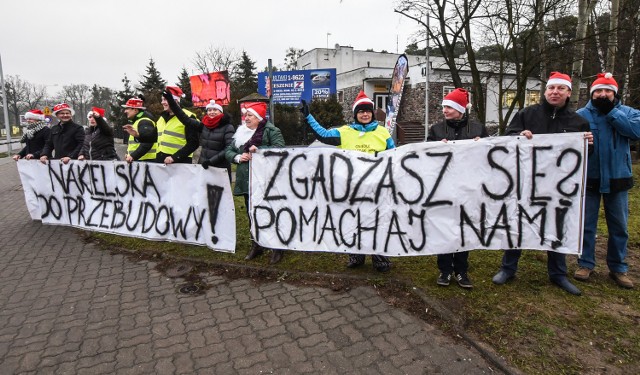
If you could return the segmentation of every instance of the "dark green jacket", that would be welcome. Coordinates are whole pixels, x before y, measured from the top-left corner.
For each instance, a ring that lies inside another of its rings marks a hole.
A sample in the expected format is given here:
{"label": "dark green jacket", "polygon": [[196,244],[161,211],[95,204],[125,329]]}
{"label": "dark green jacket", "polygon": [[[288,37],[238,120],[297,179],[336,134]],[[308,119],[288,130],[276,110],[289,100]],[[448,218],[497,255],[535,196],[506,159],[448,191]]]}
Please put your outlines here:
{"label": "dark green jacket", "polygon": [[[243,146],[236,146],[235,138],[226,149],[225,154],[226,159],[231,163],[237,164],[235,185],[233,193],[235,195],[244,195],[249,194],[248,182],[249,178],[249,163],[245,162],[239,164],[234,160],[237,155],[241,155],[244,151]],[[264,130],[262,142],[260,148],[284,147],[285,145],[284,139],[280,130],[271,123],[267,123]]]}

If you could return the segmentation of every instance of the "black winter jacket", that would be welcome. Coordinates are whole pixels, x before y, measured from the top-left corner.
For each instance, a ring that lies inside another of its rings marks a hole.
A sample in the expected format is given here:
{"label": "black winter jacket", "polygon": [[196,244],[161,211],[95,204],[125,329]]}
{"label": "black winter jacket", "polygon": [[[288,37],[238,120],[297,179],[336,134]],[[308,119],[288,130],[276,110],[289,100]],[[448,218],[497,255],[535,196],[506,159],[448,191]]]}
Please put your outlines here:
{"label": "black winter jacket", "polygon": [[[46,156],[50,159],[60,159],[64,157],[69,157],[76,160],[82,148],[84,140],[84,128],[71,120],[71,121],[64,123],[59,123],[51,127],[51,133],[42,151],[41,156]],[[55,153],[55,157],[53,157],[54,151]]]}
{"label": "black winter jacket", "polygon": [[555,107],[551,105],[543,98],[542,103],[523,108],[522,110],[518,111],[510,123],[506,131],[506,135],[518,135],[524,130],[528,130],[534,134],[544,134],[574,132],[588,132],[590,129],[588,121],[568,108],[567,104],[560,108]]}
{"label": "black winter jacket", "polygon": [[100,117],[96,119],[97,126],[90,126],[86,131],[82,149],[79,155],[83,155],[86,159],[93,160],[118,160],[118,157],[114,147],[113,128],[107,124],[103,117]]}
{"label": "black winter jacket", "polygon": [[473,139],[477,137],[483,138],[489,136],[486,128],[481,122],[474,120],[470,120],[466,115],[459,121],[443,120],[433,125],[429,130],[427,141],[441,141],[442,139],[453,140]]}
{"label": "black winter jacket", "polygon": [[25,158],[27,154],[32,154],[34,158],[38,159],[41,155],[41,153],[50,135],[51,129],[47,127],[45,127],[35,133],[31,139],[26,138],[25,147],[18,153],[21,158]]}

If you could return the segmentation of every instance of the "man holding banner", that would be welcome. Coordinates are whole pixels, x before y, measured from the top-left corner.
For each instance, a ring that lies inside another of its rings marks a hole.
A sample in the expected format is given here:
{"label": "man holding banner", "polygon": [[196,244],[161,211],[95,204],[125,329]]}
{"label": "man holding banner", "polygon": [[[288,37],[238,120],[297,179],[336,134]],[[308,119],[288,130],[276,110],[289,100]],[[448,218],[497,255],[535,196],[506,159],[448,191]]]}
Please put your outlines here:
{"label": "man holding banner", "polygon": [[[506,135],[519,135],[531,139],[534,134],[543,134],[573,132],[584,132],[589,144],[593,144],[593,138],[587,121],[573,111],[568,108],[568,104],[572,88],[571,79],[568,75],[558,72],[552,72],[547,82],[542,103],[527,107],[517,112],[506,131]],[[547,251],[547,266],[550,281],[569,293],[575,295],[580,295],[581,291],[567,279],[566,255],[559,252]],[[505,250],[500,271],[491,279],[495,284],[501,285],[514,278],[517,271],[518,263],[522,251],[518,249]]]}
{"label": "man holding banner", "polygon": [[[316,121],[309,111],[308,104],[303,99],[300,110],[313,131],[317,134],[319,140],[324,143],[337,146],[339,148],[366,152],[371,154],[388,149],[396,148],[388,130],[384,126],[380,126],[373,116],[374,106],[373,101],[365,95],[364,91],[360,91],[353,105],[354,122],[336,129],[326,129]],[[372,255],[373,267],[380,272],[386,272],[391,269],[392,263],[387,257],[380,255]],[[365,261],[365,254],[349,254],[348,269],[362,266]]]}

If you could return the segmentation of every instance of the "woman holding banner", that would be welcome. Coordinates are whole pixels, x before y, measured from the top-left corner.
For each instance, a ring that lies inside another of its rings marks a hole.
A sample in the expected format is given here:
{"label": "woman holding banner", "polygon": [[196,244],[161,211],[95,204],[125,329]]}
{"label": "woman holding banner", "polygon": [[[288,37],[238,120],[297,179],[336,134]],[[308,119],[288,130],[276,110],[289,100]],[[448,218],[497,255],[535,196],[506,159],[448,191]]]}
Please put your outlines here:
{"label": "woman holding banner", "polygon": [[50,130],[45,121],[45,117],[41,110],[35,109],[27,112],[24,117],[27,122],[27,126],[23,129],[23,135],[20,142],[25,144],[25,146],[20,152],[13,156],[14,161],[23,158],[28,160],[33,159],[39,159],[42,150],[50,134]]}
{"label": "woman holding banner", "polygon": [[[469,101],[469,95],[467,91],[461,88],[456,88],[444,97],[442,101],[444,120],[433,125],[429,131],[427,141],[441,141],[471,139],[477,140],[484,137],[488,137],[488,133],[485,125],[477,121],[469,119],[467,109],[471,108]],[[437,262],[440,273],[437,280],[437,284],[441,286],[448,286],[453,277],[462,288],[471,289],[473,285],[467,274],[468,268],[468,261],[469,251],[437,255]]]}
{"label": "woman holding banner", "polygon": [[[328,130],[318,123],[310,113],[307,103],[303,100],[300,110],[313,131],[317,134],[319,141],[342,148],[373,153],[396,147],[390,133],[384,126],[380,126],[374,116],[374,102],[366,96],[364,92],[360,91],[353,105],[354,122],[335,129]],[[372,255],[373,267],[380,272],[390,271],[392,263],[387,257],[380,255]],[[353,268],[361,266],[365,263],[365,255],[359,254],[349,254],[347,268]]]}
{"label": "woman holding banner", "polygon": [[104,118],[105,110],[102,108],[92,107],[92,110],[88,112],[87,117],[90,125],[86,131],[83,146],[77,160],[119,160],[114,145],[114,132],[112,127],[108,125]]}
{"label": "woman holding banner", "polygon": [[222,106],[218,104],[212,99],[206,107],[207,113],[201,121],[188,116],[178,105],[174,99],[167,97],[167,101],[171,110],[181,122],[187,126],[195,127],[200,133],[200,137],[201,153],[198,162],[206,169],[210,166],[226,169],[231,182],[231,166],[225,155],[225,151],[227,147],[232,141],[235,130],[231,122],[230,116],[224,113]]}
{"label": "woman holding banner", "polygon": [[[249,188],[248,184],[250,171],[249,168],[249,162],[258,148],[280,147],[284,147],[285,143],[281,131],[271,123],[267,122],[266,115],[267,107],[266,103],[260,102],[255,102],[251,103],[246,103],[243,109],[244,118],[243,123],[238,128],[225,152],[226,159],[230,162],[237,164],[236,173],[236,181],[234,189],[234,195],[243,195],[249,217],[250,217],[249,206]],[[252,246],[245,260],[250,260],[262,254],[264,250],[252,237]],[[276,250],[274,249],[269,263],[274,264],[280,262],[283,256],[283,250]]]}

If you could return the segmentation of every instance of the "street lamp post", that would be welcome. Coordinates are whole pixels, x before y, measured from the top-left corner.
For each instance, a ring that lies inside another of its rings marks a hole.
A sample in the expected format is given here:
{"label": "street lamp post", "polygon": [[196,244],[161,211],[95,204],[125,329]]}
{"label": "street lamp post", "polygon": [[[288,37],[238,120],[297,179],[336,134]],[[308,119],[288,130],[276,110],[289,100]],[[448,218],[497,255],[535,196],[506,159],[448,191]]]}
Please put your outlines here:
{"label": "street lamp post", "polygon": [[329,59],[329,36],[332,34],[328,32],[326,34],[326,56],[325,60],[328,61]]}

